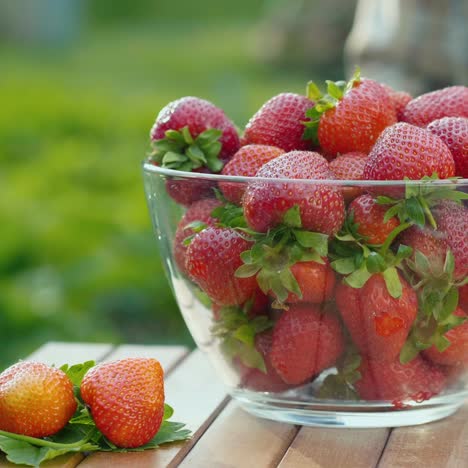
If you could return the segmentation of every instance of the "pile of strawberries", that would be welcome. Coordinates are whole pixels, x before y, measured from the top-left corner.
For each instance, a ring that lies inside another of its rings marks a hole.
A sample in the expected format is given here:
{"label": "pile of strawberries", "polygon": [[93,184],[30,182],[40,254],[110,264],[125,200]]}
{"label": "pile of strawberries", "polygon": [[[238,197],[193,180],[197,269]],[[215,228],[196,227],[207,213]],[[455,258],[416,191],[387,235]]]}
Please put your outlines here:
{"label": "pile of strawberries", "polygon": [[[314,82],[308,84],[306,96],[285,92],[269,99],[249,121],[241,136],[222,110],[202,99],[187,96],[167,105],[159,114],[151,132],[153,150],[148,162],[175,172],[165,171],[167,194],[187,209],[174,234],[174,258],[180,273],[211,300],[213,331],[228,362],[237,370],[243,387],[261,391],[282,391],[316,381],[315,395],[324,398],[387,400],[399,405],[408,400],[423,401],[447,388],[468,368],[468,231],[467,186],[458,179],[468,177],[468,87],[451,86],[415,98],[360,75],[358,70],[350,81],[327,82],[324,94]],[[176,171],[200,173],[200,177],[179,175]],[[316,380],[325,369],[331,369],[325,376]]]}

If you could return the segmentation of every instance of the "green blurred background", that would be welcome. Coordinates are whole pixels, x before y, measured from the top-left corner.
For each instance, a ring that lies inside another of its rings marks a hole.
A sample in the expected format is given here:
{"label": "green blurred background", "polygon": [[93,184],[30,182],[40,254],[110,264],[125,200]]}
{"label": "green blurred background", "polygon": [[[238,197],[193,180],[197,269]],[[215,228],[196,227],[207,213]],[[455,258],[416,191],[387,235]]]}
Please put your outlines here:
{"label": "green blurred background", "polygon": [[148,132],[161,106],[183,95],[198,95],[220,105],[241,128],[264,101],[282,91],[303,92],[308,79],[343,79],[343,45],[353,22],[355,1],[239,0],[230,3],[216,0],[179,1],[163,0],[2,0],[0,10],[0,368],[26,355],[47,340],[193,344],[171,295],[153,237],[143,191],[140,163],[148,149]]}
{"label": "green blurred background", "polygon": [[[4,24],[0,52],[0,368],[29,353],[47,340],[94,341],[152,343],[192,343],[166,281],[153,237],[143,191],[140,164],[148,148],[148,132],[160,108],[170,101],[184,95],[197,95],[211,100],[223,108],[241,127],[264,100],[284,90],[303,92],[309,73],[304,69],[291,70],[260,60],[256,48],[256,30],[270,6],[259,0],[176,2],[168,0],[150,1],[99,0],[94,2],[68,2],[71,12],[63,8],[57,11],[58,2],[37,2],[54,12],[55,17],[40,18],[47,13],[36,8],[16,25]],[[10,18],[18,20],[18,12],[9,10]],[[54,29],[54,20],[61,23]]]}

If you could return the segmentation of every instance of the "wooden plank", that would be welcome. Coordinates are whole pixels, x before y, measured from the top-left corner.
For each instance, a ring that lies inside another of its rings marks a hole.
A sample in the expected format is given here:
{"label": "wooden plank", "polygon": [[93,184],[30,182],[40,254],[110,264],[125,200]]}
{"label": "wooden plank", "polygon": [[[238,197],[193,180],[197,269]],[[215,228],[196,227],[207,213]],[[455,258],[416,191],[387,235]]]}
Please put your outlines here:
{"label": "wooden plank", "polygon": [[[36,351],[26,358],[28,360],[35,360],[44,362],[50,365],[54,364],[58,366],[67,363],[74,364],[90,360],[98,361],[104,358],[112,349],[112,345],[102,344],[69,343],[57,342],[49,342],[42,346]],[[74,468],[83,460],[84,456],[80,453],[67,454],[48,461],[41,465],[46,468]],[[23,466],[9,463],[4,455],[0,455],[0,468],[11,468]]]}
{"label": "wooden plank", "polygon": [[262,419],[252,416],[240,408],[236,402],[231,401],[215,420],[198,442],[180,464],[180,467],[200,468],[233,467],[233,468],[254,466],[259,468],[276,467],[294,438],[298,430],[296,426]]}
{"label": "wooden plank", "polygon": [[389,434],[389,429],[354,429],[322,428],[302,427],[280,463],[279,468],[319,467],[348,468],[367,468],[376,466],[383,450]]}
{"label": "wooden plank", "polygon": [[121,345],[106,358],[105,361],[137,357],[150,357],[158,360],[166,373],[170,372],[173,367],[188,354],[189,350],[185,347],[181,346],[159,346],[137,345]]}
{"label": "wooden plank", "polygon": [[113,346],[109,344],[87,343],[76,343],[54,342],[49,342],[42,346],[28,357],[27,360],[37,360],[52,365],[60,366],[66,363],[73,364],[84,362],[88,360],[101,360],[112,350]]}
{"label": "wooden plank", "polygon": [[226,393],[225,388],[211,366],[207,358],[199,351],[194,351],[177,366],[168,376],[165,382],[166,402],[175,408],[174,420],[183,422],[194,432],[191,440],[184,443],[166,445],[158,449],[145,452],[121,454],[98,453],[90,455],[80,464],[80,468],[106,468],[114,465],[139,468],[164,467],[181,459],[199,439],[216,416],[221,405],[222,408]]}
{"label": "wooden plank", "polygon": [[379,464],[379,468],[405,468],[409,466],[429,468],[466,468],[468,464],[468,402],[455,414],[442,420],[419,426],[397,428],[393,430]]}

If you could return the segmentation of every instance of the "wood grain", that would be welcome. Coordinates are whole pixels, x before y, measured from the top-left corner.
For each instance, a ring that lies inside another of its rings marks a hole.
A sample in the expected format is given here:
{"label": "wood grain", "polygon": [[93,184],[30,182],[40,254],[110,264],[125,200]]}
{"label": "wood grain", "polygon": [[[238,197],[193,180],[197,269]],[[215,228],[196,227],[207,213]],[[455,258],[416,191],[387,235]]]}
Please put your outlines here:
{"label": "wood grain", "polygon": [[378,468],[405,468],[410,466],[417,467],[422,466],[426,468],[466,468],[468,464],[468,402],[455,414],[445,419],[424,425],[396,428],[392,432]]}
{"label": "wood grain", "polygon": [[282,458],[297,432],[297,427],[292,425],[257,418],[249,414],[240,408],[235,401],[231,401],[215,420],[200,440],[183,460],[180,466],[194,468],[214,468],[221,467],[225,468],[252,467],[275,467]]}
{"label": "wood grain", "polygon": [[316,468],[320,467],[347,468],[367,468],[376,466],[383,450],[389,434],[389,429],[356,429],[322,428],[302,427],[278,467],[285,468],[294,468],[307,467]]}
{"label": "wood grain", "polygon": [[[165,383],[166,402],[175,408],[173,420],[183,422],[194,432],[192,440],[182,444],[181,443],[164,446],[158,449],[141,453],[114,454],[100,453],[91,454],[80,464],[80,468],[106,468],[113,465],[133,467],[165,467],[175,459],[181,459],[200,437],[217,414],[218,407],[223,405],[226,393],[225,389],[206,358],[200,351],[194,351],[179,364],[168,376]],[[154,352],[158,354],[161,350],[154,346]]]}

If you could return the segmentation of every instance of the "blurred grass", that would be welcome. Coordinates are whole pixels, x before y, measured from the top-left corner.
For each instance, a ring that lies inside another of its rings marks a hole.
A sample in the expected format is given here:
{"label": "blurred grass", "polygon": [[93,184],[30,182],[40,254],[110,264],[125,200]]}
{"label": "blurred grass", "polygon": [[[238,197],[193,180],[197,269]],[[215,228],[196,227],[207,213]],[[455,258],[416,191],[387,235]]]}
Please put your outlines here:
{"label": "blurred grass", "polygon": [[306,77],[291,73],[271,70],[254,62],[249,52],[252,46],[251,29],[248,24],[218,23],[214,21],[201,25],[159,23],[144,27],[112,26],[91,31],[68,49],[23,48],[0,45],[0,61],[5,72],[0,75],[0,352],[0,367],[26,355],[47,340],[96,341],[154,343],[191,343],[166,281],[152,234],[143,192],[140,165],[148,146],[148,132],[159,109],[169,101],[184,95],[201,96],[219,104],[241,127],[266,98],[285,90],[303,92]]}

